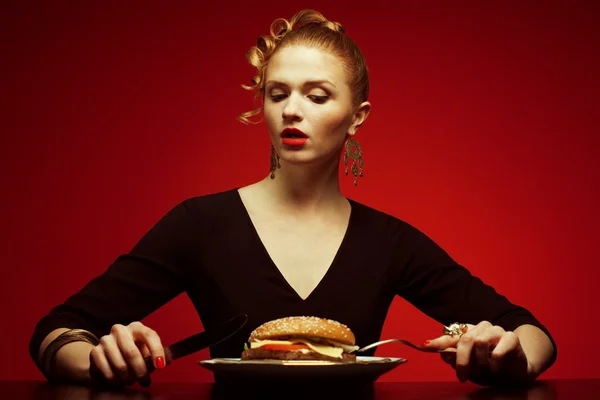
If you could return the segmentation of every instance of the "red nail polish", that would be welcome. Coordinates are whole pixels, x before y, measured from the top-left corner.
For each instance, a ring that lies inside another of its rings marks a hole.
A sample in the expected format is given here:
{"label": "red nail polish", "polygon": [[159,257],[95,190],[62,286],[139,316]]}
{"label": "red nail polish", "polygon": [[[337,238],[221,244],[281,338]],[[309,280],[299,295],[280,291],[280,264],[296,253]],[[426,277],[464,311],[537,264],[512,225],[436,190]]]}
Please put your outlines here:
{"label": "red nail polish", "polygon": [[423,342],[422,346],[424,346],[429,345],[431,341],[429,340],[427,340]]}
{"label": "red nail polish", "polygon": [[161,369],[165,368],[165,361],[163,357],[159,356],[160,357],[156,357],[155,362],[156,368]]}

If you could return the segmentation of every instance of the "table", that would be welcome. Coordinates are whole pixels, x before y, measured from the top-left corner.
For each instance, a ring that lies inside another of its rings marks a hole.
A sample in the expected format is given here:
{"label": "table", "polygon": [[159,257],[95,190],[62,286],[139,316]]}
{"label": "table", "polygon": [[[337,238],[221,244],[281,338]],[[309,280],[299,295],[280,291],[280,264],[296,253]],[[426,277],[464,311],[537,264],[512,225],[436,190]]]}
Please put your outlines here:
{"label": "table", "polygon": [[384,382],[367,385],[361,389],[348,386],[348,391],[341,388],[333,388],[329,390],[319,387],[314,388],[309,385],[299,385],[265,388],[254,391],[247,388],[223,387],[209,383],[195,383],[161,382],[155,383],[148,389],[143,389],[138,386],[134,386],[123,391],[99,391],[80,386],[52,385],[42,381],[0,381],[0,399],[89,400],[178,400],[278,398],[279,399],[299,398],[314,399],[371,399],[386,400],[391,399],[414,400],[479,400],[483,399],[502,400],[518,399],[523,400],[562,399],[584,400],[600,398],[600,379],[540,380],[530,387],[517,389],[498,389],[482,388],[471,383],[449,382]]}

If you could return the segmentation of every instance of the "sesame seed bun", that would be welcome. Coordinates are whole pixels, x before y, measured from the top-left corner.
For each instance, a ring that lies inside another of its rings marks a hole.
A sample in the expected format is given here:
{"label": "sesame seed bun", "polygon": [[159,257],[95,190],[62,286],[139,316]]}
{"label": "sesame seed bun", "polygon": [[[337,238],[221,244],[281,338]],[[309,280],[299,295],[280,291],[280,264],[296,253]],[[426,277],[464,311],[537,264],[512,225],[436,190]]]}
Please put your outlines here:
{"label": "sesame seed bun", "polygon": [[250,342],[258,340],[276,339],[283,337],[299,336],[308,338],[313,337],[327,339],[351,346],[355,345],[355,337],[351,330],[345,325],[333,320],[323,318],[307,316],[294,316],[273,320],[265,323],[254,330],[249,337]]}

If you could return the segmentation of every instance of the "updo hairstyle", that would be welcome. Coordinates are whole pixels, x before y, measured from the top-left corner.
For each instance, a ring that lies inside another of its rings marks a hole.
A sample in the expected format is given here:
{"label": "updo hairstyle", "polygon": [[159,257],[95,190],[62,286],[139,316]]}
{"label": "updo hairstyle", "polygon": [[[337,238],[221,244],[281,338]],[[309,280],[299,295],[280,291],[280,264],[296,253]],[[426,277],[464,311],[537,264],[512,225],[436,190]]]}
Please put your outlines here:
{"label": "updo hairstyle", "polygon": [[[270,26],[270,34],[259,37],[256,45],[251,47],[245,57],[251,65],[256,68],[257,74],[251,79],[252,85],[241,85],[246,90],[257,91],[255,96],[264,98],[264,89],[266,70],[270,59],[277,51],[287,46],[302,45],[320,49],[337,56],[348,74],[349,79],[348,83],[353,95],[353,104],[357,106],[367,100],[369,92],[369,83],[367,66],[362,52],[353,40],[345,34],[343,26],[337,22],[328,20],[319,12],[312,10],[302,10],[293,16],[289,21],[283,18],[276,19]],[[260,108],[240,114],[237,118],[244,123],[254,123],[249,118],[261,113],[263,109],[262,105]]]}

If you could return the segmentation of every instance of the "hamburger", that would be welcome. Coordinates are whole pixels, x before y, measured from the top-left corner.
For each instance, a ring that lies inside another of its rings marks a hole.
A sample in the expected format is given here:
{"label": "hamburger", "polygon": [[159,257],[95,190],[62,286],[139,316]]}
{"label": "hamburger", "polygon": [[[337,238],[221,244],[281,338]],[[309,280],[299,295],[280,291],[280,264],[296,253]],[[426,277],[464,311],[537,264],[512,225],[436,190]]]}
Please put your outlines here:
{"label": "hamburger", "polygon": [[352,353],[359,348],[355,344],[355,337],[351,330],[345,325],[333,320],[309,316],[294,316],[273,320],[265,323],[258,327],[250,334],[247,345],[241,356],[241,360],[264,359],[289,360],[313,360],[344,361],[356,361],[356,355]]}

